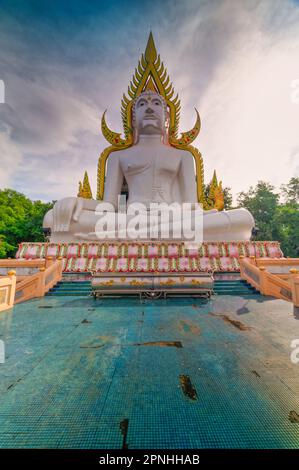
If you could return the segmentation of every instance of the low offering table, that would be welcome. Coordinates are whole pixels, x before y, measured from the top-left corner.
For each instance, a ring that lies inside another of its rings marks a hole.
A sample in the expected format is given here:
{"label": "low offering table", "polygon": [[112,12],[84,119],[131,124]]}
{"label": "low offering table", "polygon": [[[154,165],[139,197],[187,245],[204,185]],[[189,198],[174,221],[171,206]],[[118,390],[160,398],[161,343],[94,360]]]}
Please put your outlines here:
{"label": "low offering table", "polygon": [[200,273],[193,274],[187,273],[183,276],[178,274],[174,275],[170,275],[158,273],[134,275],[130,273],[125,276],[120,274],[108,275],[98,274],[94,274],[91,282],[93,295],[96,297],[100,297],[107,295],[139,294],[141,297],[154,298],[165,297],[171,295],[193,295],[209,298],[213,292],[214,279],[212,275]]}

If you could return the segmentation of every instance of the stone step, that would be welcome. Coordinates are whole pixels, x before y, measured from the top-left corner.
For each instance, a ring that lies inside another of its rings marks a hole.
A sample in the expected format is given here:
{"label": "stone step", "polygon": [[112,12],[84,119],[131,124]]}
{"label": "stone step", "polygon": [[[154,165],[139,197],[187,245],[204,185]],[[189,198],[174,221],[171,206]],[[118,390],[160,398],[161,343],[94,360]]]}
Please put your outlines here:
{"label": "stone step", "polygon": [[243,288],[216,288],[218,287],[214,288],[214,291],[221,292],[225,292],[229,291],[234,292],[234,291],[251,292],[255,292],[255,289]]}
{"label": "stone step", "polygon": [[80,285],[87,286],[85,285],[90,285],[90,281],[60,281],[56,284],[59,285],[69,285],[73,286]]}
{"label": "stone step", "polygon": [[90,282],[89,284],[66,284],[62,283],[64,284],[57,284],[53,287],[61,288],[65,288],[64,287],[77,289],[80,288],[86,289],[91,287],[91,286]]}
{"label": "stone step", "polygon": [[218,286],[214,285],[214,289],[221,290],[240,290],[256,290],[251,286],[240,285],[234,286]]}
{"label": "stone step", "polygon": [[68,296],[66,297],[73,296],[77,296],[86,297],[90,295],[86,293],[74,292],[66,292],[68,293],[62,292],[49,292],[45,295],[50,296]]}
{"label": "stone step", "polygon": [[[214,285],[214,293],[217,295],[228,295],[243,296],[256,295],[260,293],[244,280],[228,280],[216,279]],[[55,285],[46,295],[53,296],[84,296],[82,297],[90,296],[92,292],[91,285],[90,281],[68,281],[62,280]]]}
{"label": "stone step", "polygon": [[214,283],[216,285],[247,285],[246,281],[237,280],[235,281],[228,281],[224,280],[224,281],[215,280]]}
{"label": "stone step", "polygon": [[85,289],[75,289],[64,287],[62,288],[54,288],[49,291],[54,292],[86,292],[90,292],[93,291],[89,288]]}
{"label": "stone step", "polygon": [[86,292],[90,292],[91,290],[91,288],[73,288],[69,287],[65,286],[67,287],[53,288],[53,291],[58,291],[60,292],[65,291],[69,291]]}
{"label": "stone step", "polygon": [[253,296],[258,294],[259,293],[249,292],[229,292],[230,291],[226,292],[218,293],[220,292],[214,292],[214,295],[219,296],[219,295],[224,296],[230,295],[231,296],[250,297]]}

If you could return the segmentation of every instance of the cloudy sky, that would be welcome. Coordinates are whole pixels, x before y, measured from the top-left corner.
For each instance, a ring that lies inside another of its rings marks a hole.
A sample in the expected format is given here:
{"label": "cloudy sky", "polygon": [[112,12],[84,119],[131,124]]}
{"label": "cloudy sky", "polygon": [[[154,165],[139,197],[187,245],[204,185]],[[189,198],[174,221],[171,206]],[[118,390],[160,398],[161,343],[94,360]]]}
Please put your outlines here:
{"label": "cloudy sky", "polygon": [[108,107],[107,120],[110,128],[121,132],[120,103],[122,94],[126,89],[142,52],[145,48],[150,28],[153,32],[156,45],[182,103],[181,131],[191,128],[195,119],[194,106],[199,110],[202,121],[201,132],[195,143],[203,154],[205,167],[205,181],[209,181],[215,168],[224,185],[232,188],[234,195],[261,180],[269,181],[277,187],[299,173],[299,3],[294,0],[146,0],[139,1],[87,0],[35,0],[0,0],[0,77],[5,83],[5,104],[0,104],[0,188],[11,187],[35,199],[49,200],[76,195],[79,180],[87,168],[95,194],[98,156],[106,145],[100,131],[100,117]]}

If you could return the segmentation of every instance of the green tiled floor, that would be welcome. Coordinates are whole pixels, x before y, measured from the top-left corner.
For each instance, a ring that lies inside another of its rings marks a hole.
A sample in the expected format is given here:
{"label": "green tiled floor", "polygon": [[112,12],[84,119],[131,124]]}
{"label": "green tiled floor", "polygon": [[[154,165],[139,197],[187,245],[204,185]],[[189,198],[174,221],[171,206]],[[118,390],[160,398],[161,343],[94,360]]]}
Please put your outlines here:
{"label": "green tiled floor", "polygon": [[[120,423],[127,419],[126,445],[130,448],[299,448],[299,423],[292,423],[289,418],[290,410],[299,414],[299,365],[290,363],[291,341],[299,336],[299,321],[293,314],[292,305],[282,301],[266,299],[258,295],[246,298],[220,295],[208,302],[197,299],[173,299],[142,303],[137,299],[106,299],[96,301],[87,297],[48,297],[18,305],[11,311],[0,314],[0,337],[6,344],[6,363],[0,365],[0,447],[121,448],[124,443]],[[190,398],[182,386],[180,376],[188,376],[197,396],[196,400]],[[182,347],[176,347],[174,342],[181,342]]]}

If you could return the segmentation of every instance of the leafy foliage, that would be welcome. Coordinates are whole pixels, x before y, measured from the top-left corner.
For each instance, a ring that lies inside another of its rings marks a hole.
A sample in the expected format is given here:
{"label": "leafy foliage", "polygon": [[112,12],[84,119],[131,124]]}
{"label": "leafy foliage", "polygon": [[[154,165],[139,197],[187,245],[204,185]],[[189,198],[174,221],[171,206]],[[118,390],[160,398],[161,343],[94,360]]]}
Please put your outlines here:
{"label": "leafy foliage", "polygon": [[32,201],[22,194],[16,191],[9,189],[0,190],[0,258],[10,257],[14,256],[20,242],[25,241],[44,241],[42,229],[42,223],[44,215],[53,205],[53,203],[44,203],[40,201]]}
{"label": "leafy foliage", "polygon": [[251,187],[248,192],[241,192],[238,197],[238,206],[247,208],[253,215],[258,232],[255,238],[257,240],[279,240],[285,256],[295,257],[299,255],[298,251],[299,247],[299,178],[291,178],[288,184],[283,185],[281,189],[284,202],[280,202],[280,195],[275,192],[275,188],[267,182],[259,181],[256,187]]}
{"label": "leafy foliage", "polygon": [[288,184],[285,184],[281,186],[282,193],[286,203],[294,204],[299,203],[299,177],[292,177]]}

